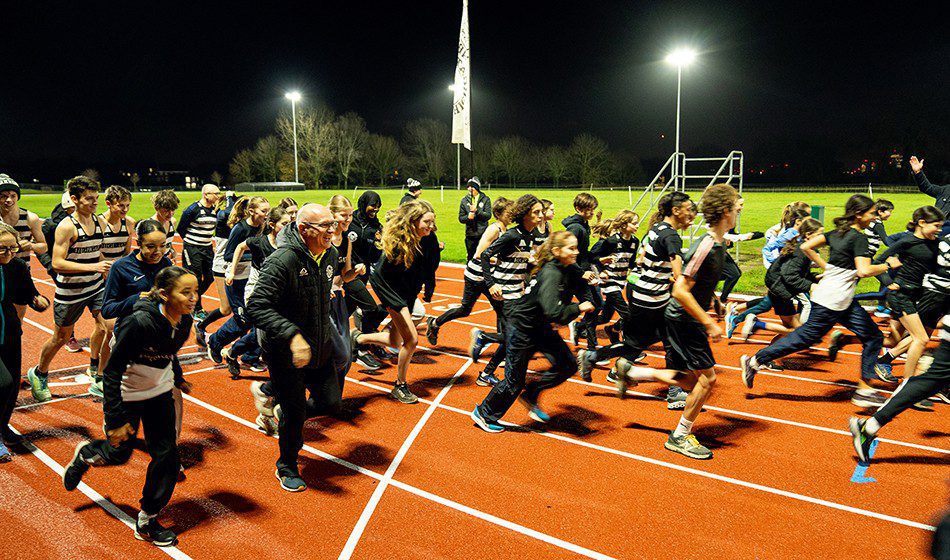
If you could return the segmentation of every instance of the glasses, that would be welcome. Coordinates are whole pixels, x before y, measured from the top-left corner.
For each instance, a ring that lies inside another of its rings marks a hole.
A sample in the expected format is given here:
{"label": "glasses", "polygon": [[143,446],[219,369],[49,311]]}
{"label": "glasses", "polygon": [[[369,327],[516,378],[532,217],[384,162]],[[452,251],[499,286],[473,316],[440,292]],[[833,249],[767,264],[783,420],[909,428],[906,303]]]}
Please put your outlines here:
{"label": "glasses", "polygon": [[0,255],[17,253],[19,251],[19,247],[15,245],[13,246],[0,246]]}
{"label": "glasses", "polygon": [[339,225],[339,221],[334,220],[332,221],[328,221],[316,223],[304,221],[298,222],[305,226],[310,227],[322,231],[327,231],[336,229]]}

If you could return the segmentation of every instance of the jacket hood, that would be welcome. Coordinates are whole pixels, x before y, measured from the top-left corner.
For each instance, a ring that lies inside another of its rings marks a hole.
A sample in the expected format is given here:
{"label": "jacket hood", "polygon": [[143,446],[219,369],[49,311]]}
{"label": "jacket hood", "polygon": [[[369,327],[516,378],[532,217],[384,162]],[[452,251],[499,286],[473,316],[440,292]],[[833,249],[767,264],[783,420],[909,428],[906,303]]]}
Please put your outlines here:
{"label": "jacket hood", "polygon": [[364,224],[369,223],[373,223],[381,227],[378,217],[370,219],[366,215],[365,211],[368,206],[373,206],[379,209],[382,203],[380,195],[374,191],[366,191],[361,194],[358,200],[357,209],[354,219]]}
{"label": "jacket hood", "polygon": [[164,319],[164,317],[160,310],[159,303],[149,298],[143,298],[145,299],[140,299],[133,304],[133,312],[139,311],[143,311],[149,315],[153,320]]}
{"label": "jacket hood", "polygon": [[309,251],[304,242],[295,223],[293,222],[283,228],[277,235],[276,243],[278,248],[286,247],[309,256]]}
{"label": "jacket hood", "polygon": [[566,226],[573,224],[579,224],[584,226],[588,225],[587,221],[583,219],[580,215],[576,214],[563,218],[562,225]]}

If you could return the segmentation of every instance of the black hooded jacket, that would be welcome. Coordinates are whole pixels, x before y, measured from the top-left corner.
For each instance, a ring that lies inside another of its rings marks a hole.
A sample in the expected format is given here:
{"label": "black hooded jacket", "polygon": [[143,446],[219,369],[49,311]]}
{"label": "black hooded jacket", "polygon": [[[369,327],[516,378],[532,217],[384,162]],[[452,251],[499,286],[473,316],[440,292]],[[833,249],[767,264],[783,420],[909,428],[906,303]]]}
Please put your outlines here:
{"label": "black hooded jacket", "polygon": [[572,233],[577,239],[578,251],[577,264],[583,271],[587,271],[591,269],[591,260],[589,248],[590,242],[590,227],[587,221],[577,213],[562,220],[562,223],[568,231]]}
{"label": "black hooded jacket", "polygon": [[284,369],[293,368],[289,342],[297,333],[301,334],[311,348],[311,360],[307,367],[318,367],[324,364],[332,352],[330,310],[332,279],[339,265],[337,248],[330,246],[318,261],[313,260],[296,227],[289,227],[282,230],[278,247],[265,261],[256,286],[247,303],[246,312],[260,333],[261,345],[268,363],[274,367]]}
{"label": "black hooded jacket", "polygon": [[382,225],[377,217],[369,218],[366,214],[367,206],[381,207],[381,198],[375,191],[366,191],[359,197],[356,211],[348,231],[356,234],[355,240],[351,235],[353,245],[352,254],[353,264],[364,263],[368,268],[378,262],[382,253],[381,246]]}

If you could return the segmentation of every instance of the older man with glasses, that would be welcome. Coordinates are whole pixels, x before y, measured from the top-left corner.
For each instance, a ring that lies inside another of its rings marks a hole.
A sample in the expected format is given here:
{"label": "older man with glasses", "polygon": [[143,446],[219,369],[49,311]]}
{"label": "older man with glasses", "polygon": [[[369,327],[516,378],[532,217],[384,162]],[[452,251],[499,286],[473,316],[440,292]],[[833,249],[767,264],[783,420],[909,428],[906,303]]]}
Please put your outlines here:
{"label": "older man with glasses", "polygon": [[221,195],[220,189],[216,185],[208,183],[202,187],[202,197],[184,210],[178,223],[177,230],[183,241],[182,265],[197,277],[199,284],[198,288],[199,298],[195,311],[196,315],[202,312],[201,297],[214,281],[212,271],[212,263],[214,255],[212,244],[216,223],[217,206]]}
{"label": "older man with glasses", "polygon": [[341,405],[342,388],[334,366],[332,337],[334,328],[330,316],[330,302],[333,278],[338,264],[337,250],[332,244],[333,234],[339,225],[327,208],[317,204],[307,204],[299,210],[295,227],[284,227],[278,248],[265,262],[254,291],[248,301],[246,312],[260,333],[261,345],[270,370],[271,383],[251,388],[259,402],[258,408],[271,408],[276,399],[277,406],[273,409],[278,422],[280,456],[277,462],[276,476],[284,490],[298,492],[306,489],[306,484],[300,476],[297,464],[298,454],[303,445],[303,425],[307,418],[319,415],[339,413]]}

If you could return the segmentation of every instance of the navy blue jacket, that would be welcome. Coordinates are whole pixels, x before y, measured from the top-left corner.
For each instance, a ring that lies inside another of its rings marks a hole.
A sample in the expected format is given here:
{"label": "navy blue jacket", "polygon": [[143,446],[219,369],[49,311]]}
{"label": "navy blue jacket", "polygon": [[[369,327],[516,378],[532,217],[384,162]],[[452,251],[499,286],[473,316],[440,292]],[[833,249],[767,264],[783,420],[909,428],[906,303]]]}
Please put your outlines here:
{"label": "navy blue jacket", "polygon": [[172,262],[165,256],[158,264],[150,265],[138,259],[139,250],[137,249],[131,253],[117,260],[111,267],[106,282],[102,312],[102,316],[107,319],[113,319],[130,315],[136,302],[140,299],[141,292],[148,292],[154,284],[154,280],[160,270],[167,267],[172,266]]}

